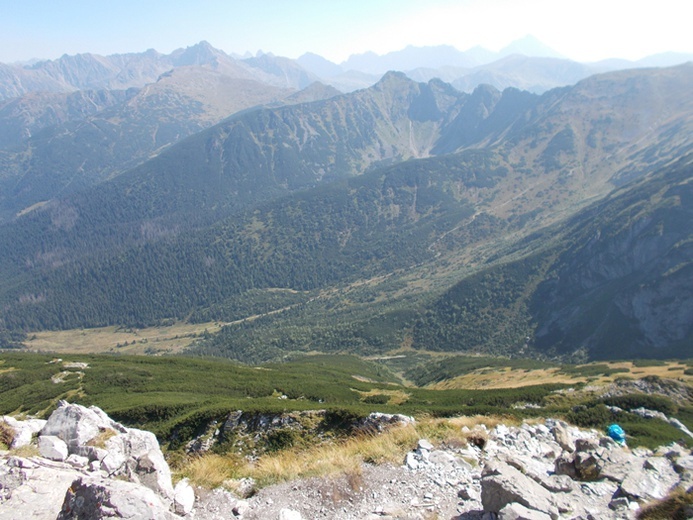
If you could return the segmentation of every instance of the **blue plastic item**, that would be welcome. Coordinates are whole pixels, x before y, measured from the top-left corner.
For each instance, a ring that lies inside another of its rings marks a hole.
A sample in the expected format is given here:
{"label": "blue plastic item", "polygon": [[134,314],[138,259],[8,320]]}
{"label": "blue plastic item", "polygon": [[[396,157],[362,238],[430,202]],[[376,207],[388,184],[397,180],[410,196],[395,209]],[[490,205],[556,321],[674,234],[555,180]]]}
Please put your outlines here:
{"label": "blue plastic item", "polygon": [[625,445],[626,439],[626,435],[623,429],[617,424],[611,424],[607,429],[607,435],[612,439],[621,445]]}

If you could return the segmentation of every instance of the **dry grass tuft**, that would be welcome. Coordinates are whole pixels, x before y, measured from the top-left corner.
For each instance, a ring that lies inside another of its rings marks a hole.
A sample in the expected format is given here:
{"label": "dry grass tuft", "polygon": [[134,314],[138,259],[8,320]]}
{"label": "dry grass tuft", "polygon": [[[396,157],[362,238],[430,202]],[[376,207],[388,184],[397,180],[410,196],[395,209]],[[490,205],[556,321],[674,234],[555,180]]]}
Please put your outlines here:
{"label": "dry grass tuft", "polygon": [[[432,442],[451,447],[463,447],[469,444],[483,447],[488,439],[487,432],[483,429],[482,424],[489,430],[501,423],[510,424],[518,424],[517,419],[511,418],[487,416],[465,416],[446,419],[434,419],[422,420],[417,426],[417,430],[421,438],[426,438]],[[470,431],[462,431],[465,427]]]}
{"label": "dry grass tuft", "polygon": [[358,468],[354,471],[347,471],[340,475],[336,475],[324,481],[321,485],[319,491],[321,495],[330,499],[336,507],[342,502],[349,501],[363,491],[364,483],[361,469]]}
{"label": "dry grass tuft", "polygon": [[106,444],[109,439],[119,434],[111,428],[100,428],[99,434],[87,442],[87,446],[90,446],[98,448],[106,448]]}
{"label": "dry grass tuft", "polygon": [[11,450],[11,454],[15,456],[25,458],[36,457],[41,456],[37,446],[30,444],[32,445],[27,445]]}
{"label": "dry grass tuft", "polygon": [[15,431],[6,421],[2,420],[0,423],[0,449],[8,449],[10,448],[15,437]]}
{"label": "dry grass tuft", "polygon": [[355,471],[349,471],[345,473],[345,477],[350,490],[356,493],[359,493],[363,491],[365,484],[362,471],[360,467]]}
{"label": "dry grass tuft", "polygon": [[[292,447],[263,455],[253,463],[237,455],[206,454],[180,464],[179,476],[189,478],[192,483],[209,488],[228,485],[230,480],[246,477],[252,478],[261,486],[303,478],[341,475],[347,481],[339,486],[341,495],[348,493],[345,489],[354,491],[362,486],[361,468],[363,463],[376,464],[401,464],[407,452],[415,448],[419,439],[426,438],[435,444],[465,446],[469,443],[479,445],[487,440],[486,432],[479,426],[484,425],[489,429],[500,423],[503,419],[479,416],[475,417],[451,419],[420,419],[417,424],[394,428],[379,434],[364,434],[320,444],[305,443],[300,447]],[[338,498],[334,489],[325,489],[330,496]],[[464,425],[471,431],[462,432]]]}
{"label": "dry grass tuft", "polygon": [[693,492],[690,488],[688,492],[683,489],[677,489],[664,499],[653,504],[647,506],[640,510],[637,516],[638,520],[688,520],[693,509]]}
{"label": "dry grass tuft", "polygon": [[181,478],[187,478],[194,484],[210,489],[225,486],[225,482],[231,480],[238,478],[241,471],[247,464],[242,458],[229,454],[225,455],[211,454],[206,454],[201,456],[192,458],[186,463],[181,465],[183,466],[178,473]]}

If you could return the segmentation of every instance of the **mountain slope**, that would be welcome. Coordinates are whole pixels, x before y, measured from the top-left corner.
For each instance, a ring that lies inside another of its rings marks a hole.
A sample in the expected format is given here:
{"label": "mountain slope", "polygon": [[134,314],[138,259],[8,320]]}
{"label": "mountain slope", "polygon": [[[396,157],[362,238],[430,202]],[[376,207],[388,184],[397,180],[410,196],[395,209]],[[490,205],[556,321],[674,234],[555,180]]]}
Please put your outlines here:
{"label": "mountain slope", "polygon": [[15,146],[44,128],[64,124],[68,122],[83,120],[92,115],[123,102],[137,93],[137,89],[131,89],[127,91],[118,90],[80,91],[72,93],[32,93],[0,103],[0,149],[6,149]]}
{"label": "mountain slope", "polygon": [[[628,71],[600,76],[539,96],[510,89],[502,93],[487,86],[466,95],[439,81],[418,84],[392,72],[370,89],[305,104],[247,111],[186,139],[138,167],[88,191],[54,201],[1,227],[0,299],[5,324],[13,328],[58,327],[112,323],[154,323],[168,318],[241,320],[218,337],[217,352],[229,346],[239,358],[269,344],[273,356],[291,350],[386,350],[406,345],[429,349],[570,354],[577,348],[596,356],[587,344],[560,339],[574,326],[559,313],[556,318],[534,303],[535,294],[547,294],[556,312],[569,306],[546,283],[567,264],[560,256],[584,243],[579,232],[602,219],[606,229],[634,211],[623,194],[641,185],[641,196],[655,204],[653,172],[691,151],[691,65],[664,70]],[[605,196],[618,183],[624,188],[588,219],[578,210]],[[256,312],[264,314],[260,320],[242,320]]]}
{"label": "mountain slope", "polygon": [[[161,76],[157,81],[117,104],[82,119],[74,119],[61,125],[49,126],[6,152],[14,165],[6,170],[1,187],[0,208],[7,214],[15,213],[36,203],[93,185],[144,161],[172,143],[208,127],[235,112],[261,104],[280,101],[291,93],[253,80],[233,78],[206,67],[182,66]],[[80,95],[70,94],[69,100]]]}
{"label": "mountain slope", "polygon": [[[5,327],[73,327],[82,322],[91,326],[109,323],[145,324],[175,316],[182,318],[204,307],[219,318],[224,317],[224,301],[247,290],[279,287],[300,291],[316,289],[361,277],[386,274],[393,270],[417,264],[435,254],[428,246],[437,236],[471,215],[472,207],[455,188],[461,183],[473,186],[483,175],[488,185],[497,182],[507,173],[498,158],[489,152],[471,152],[467,154],[411,162],[340,181],[251,210],[201,230],[192,232],[159,229],[158,240],[145,240],[119,251],[99,254],[92,242],[92,255],[75,259],[65,258],[65,249],[71,240],[60,242],[63,251],[21,259],[32,274],[20,287],[9,287],[19,305],[4,307]],[[21,248],[26,238],[14,236],[14,248]],[[73,240],[83,239],[82,234],[74,234]],[[149,231],[154,235],[157,231],[152,224]]]}
{"label": "mountain slope", "polygon": [[610,359],[642,357],[688,356],[693,345],[693,227],[693,154],[634,184],[626,187],[574,216],[566,222],[530,238],[522,245],[526,256],[518,260],[500,264],[466,279],[445,293],[416,326],[414,345],[444,349],[527,354],[534,351],[550,355],[571,355],[579,359]]}
{"label": "mountain slope", "polygon": [[465,96],[446,85],[434,82],[429,85],[415,84],[399,74],[391,74],[371,89],[322,101],[255,111],[241,114],[187,139],[165,153],[119,178],[105,188],[102,203],[139,199],[143,204],[141,212],[132,207],[134,217],[147,218],[221,210],[232,211],[294,191],[309,188],[319,183],[361,173],[371,166],[396,162],[413,157],[426,156],[449,115],[451,109],[464,101]]}

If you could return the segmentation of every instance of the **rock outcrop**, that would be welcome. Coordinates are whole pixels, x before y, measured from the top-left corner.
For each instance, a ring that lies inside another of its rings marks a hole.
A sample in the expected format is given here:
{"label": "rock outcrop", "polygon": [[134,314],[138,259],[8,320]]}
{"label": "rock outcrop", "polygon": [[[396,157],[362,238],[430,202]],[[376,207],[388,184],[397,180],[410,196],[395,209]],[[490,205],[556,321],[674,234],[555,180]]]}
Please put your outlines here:
{"label": "rock outcrop", "polygon": [[[677,487],[693,492],[693,455],[688,448],[674,444],[654,450],[624,448],[595,431],[585,431],[553,419],[510,427],[501,424],[490,430],[482,425],[459,432],[468,442],[439,446],[422,438],[400,465],[363,465],[359,473],[304,479],[253,490],[244,500],[224,489],[208,490],[192,487],[184,478],[173,489],[169,470],[153,435],[115,422],[99,409],[62,403],[45,424],[35,444],[43,456],[19,457],[8,454],[0,459],[0,520],[22,518],[52,519],[113,518],[164,520],[187,517],[197,520],[321,519],[358,520],[453,518],[468,520],[609,520],[635,519],[641,505],[664,496]],[[262,423],[283,428],[295,426],[294,418],[262,416]],[[388,416],[376,418],[384,425],[404,420]]]}
{"label": "rock outcrop", "polygon": [[192,489],[185,481],[174,490],[170,471],[155,436],[150,432],[126,427],[114,421],[98,408],[60,402],[58,407],[46,421],[6,421],[16,432],[15,439],[20,438],[24,444],[27,431],[37,431],[37,425],[41,425],[36,445],[41,456],[28,458],[10,457],[0,460],[0,519],[24,517],[54,519],[91,518],[95,519],[115,517],[120,518],[168,520],[191,512],[195,498]]}
{"label": "rock outcrop", "polygon": [[390,428],[415,423],[414,418],[399,414],[372,413],[356,421],[350,422],[325,410],[316,410],[268,413],[254,412],[244,412],[240,410],[229,413],[222,421],[211,421],[204,431],[185,444],[185,448],[188,453],[202,454],[206,452],[219,443],[232,444],[237,451],[252,457],[258,456],[265,452],[269,438],[278,434],[305,435],[312,437],[320,437],[320,432],[339,429],[356,433],[380,433]]}
{"label": "rock outcrop", "polygon": [[[443,504],[447,498],[440,491],[450,486],[457,488],[458,504],[455,513],[466,519],[521,519],[536,520],[565,518],[578,520],[597,519],[634,519],[640,507],[650,501],[663,498],[677,487],[689,489],[693,483],[690,471],[691,458],[689,451],[677,445],[662,447],[656,452],[643,449],[629,450],[594,431],[581,430],[550,418],[542,424],[524,424],[520,427],[498,426],[487,433],[483,449],[471,444],[463,448],[436,449],[423,442],[405,457],[404,464],[410,472],[427,475],[430,482],[430,502],[432,506]],[[467,432],[473,440],[480,436],[478,432]]]}

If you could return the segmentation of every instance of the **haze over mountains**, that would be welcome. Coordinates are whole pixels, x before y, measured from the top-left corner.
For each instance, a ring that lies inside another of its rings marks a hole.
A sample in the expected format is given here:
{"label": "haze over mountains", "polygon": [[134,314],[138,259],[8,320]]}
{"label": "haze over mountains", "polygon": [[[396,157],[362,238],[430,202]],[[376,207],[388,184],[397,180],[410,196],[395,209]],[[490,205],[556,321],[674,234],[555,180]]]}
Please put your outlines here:
{"label": "haze over mountains", "polygon": [[[0,100],[15,98],[30,92],[66,92],[80,90],[138,88],[156,81],[161,74],[181,66],[203,66],[235,78],[256,80],[276,87],[301,89],[318,80],[328,83],[345,92],[372,85],[388,70],[404,71],[413,79],[421,81],[437,77],[453,84],[457,82],[471,92],[479,83],[488,83],[500,89],[511,86],[539,93],[554,87],[571,84],[592,74],[626,68],[671,66],[693,60],[692,54],[668,53],[650,56],[634,62],[618,59],[583,64],[567,59],[529,34],[495,53],[478,46],[462,52],[450,46],[410,47],[383,55],[372,53],[353,55],[343,63],[336,64],[314,53],[307,53],[294,60],[267,53],[250,56],[229,55],[204,41],[164,56],[151,48],[147,52],[104,56],[92,54],[65,55],[56,60],[38,61],[31,64],[0,64]],[[524,70],[528,65],[534,69],[529,75]],[[526,58],[518,62],[519,55]]]}
{"label": "haze over mountains", "polygon": [[81,55],[25,67],[0,65],[0,231],[0,328],[15,331],[122,324],[136,326],[183,320],[230,322],[219,335],[198,342],[196,352],[256,361],[303,351],[343,351],[373,354],[405,348],[570,358],[655,357],[690,354],[693,343],[692,157],[693,113],[693,64],[639,69],[622,62],[580,64],[558,57],[529,37],[496,54],[476,48],[463,53],[451,48],[410,48],[384,56],[361,55],[338,66],[312,54],[293,60],[265,54],[238,60],[204,43],[165,56],[154,52],[106,57]]}

